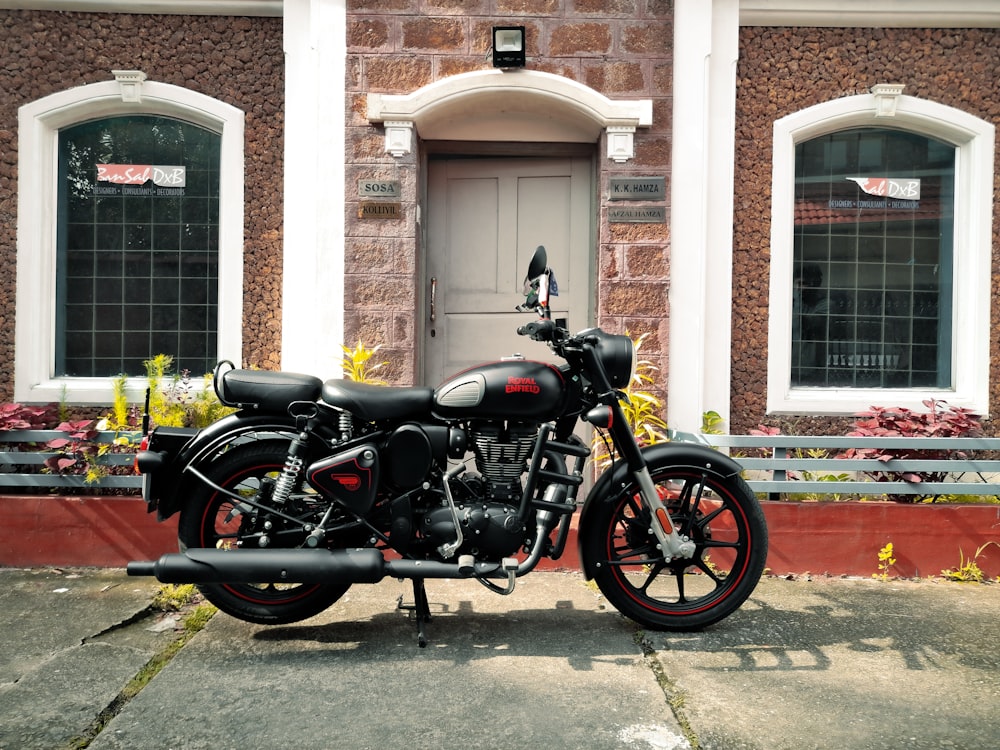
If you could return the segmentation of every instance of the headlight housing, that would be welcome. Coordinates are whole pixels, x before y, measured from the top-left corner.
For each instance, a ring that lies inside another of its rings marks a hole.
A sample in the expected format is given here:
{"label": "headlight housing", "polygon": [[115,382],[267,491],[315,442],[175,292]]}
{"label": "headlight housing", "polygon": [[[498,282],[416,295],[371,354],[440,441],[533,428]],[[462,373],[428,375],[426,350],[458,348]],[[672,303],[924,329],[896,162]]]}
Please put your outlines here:
{"label": "headlight housing", "polygon": [[616,389],[625,389],[629,387],[637,371],[638,364],[635,346],[629,336],[608,334],[595,329],[600,334],[597,343],[597,356],[603,367],[611,386]]}

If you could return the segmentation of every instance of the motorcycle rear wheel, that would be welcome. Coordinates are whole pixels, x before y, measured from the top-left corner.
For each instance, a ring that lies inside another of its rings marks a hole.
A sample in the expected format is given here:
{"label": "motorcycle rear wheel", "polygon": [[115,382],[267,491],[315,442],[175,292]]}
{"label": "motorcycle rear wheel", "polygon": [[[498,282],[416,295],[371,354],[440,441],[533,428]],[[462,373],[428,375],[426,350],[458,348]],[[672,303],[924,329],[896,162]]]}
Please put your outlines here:
{"label": "motorcycle rear wheel", "polygon": [[[204,597],[222,611],[241,620],[266,625],[286,624],[307,619],[329,608],[349,589],[350,585],[259,582],[253,584],[239,583],[225,584],[207,583],[197,585]],[[266,513],[255,513],[251,506],[236,507],[240,503],[200,481],[181,512],[178,530],[180,551],[190,548],[235,548],[258,538],[265,520],[271,520],[279,529],[280,519],[265,519]],[[261,493],[283,470],[289,443],[281,440],[267,440],[234,447],[201,470],[216,485],[260,503],[264,501]],[[290,528],[285,534],[273,533],[271,546],[287,548],[301,546],[306,533],[296,534]],[[326,546],[335,546],[329,538]]]}
{"label": "motorcycle rear wheel", "polygon": [[678,532],[696,542],[694,557],[666,562],[651,528],[651,515],[639,498],[639,487],[629,479],[612,497],[602,500],[585,528],[581,528],[581,552],[602,594],[623,614],[649,630],[694,631],[724,619],[740,607],[751,594],[763,572],[767,550],[767,531],[763,513],[752,491],[740,476],[723,477],[688,467],[650,467],[651,476]]}

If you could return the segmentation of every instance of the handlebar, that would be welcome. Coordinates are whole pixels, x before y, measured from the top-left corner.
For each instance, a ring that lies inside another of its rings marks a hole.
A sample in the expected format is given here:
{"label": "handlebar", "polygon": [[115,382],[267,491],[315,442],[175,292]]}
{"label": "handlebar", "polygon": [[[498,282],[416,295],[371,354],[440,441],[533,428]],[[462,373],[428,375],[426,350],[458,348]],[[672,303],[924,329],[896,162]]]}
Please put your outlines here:
{"label": "handlebar", "polygon": [[518,335],[527,336],[533,340],[548,342],[553,341],[556,337],[556,333],[559,329],[553,320],[541,319],[539,320],[522,326],[517,329]]}

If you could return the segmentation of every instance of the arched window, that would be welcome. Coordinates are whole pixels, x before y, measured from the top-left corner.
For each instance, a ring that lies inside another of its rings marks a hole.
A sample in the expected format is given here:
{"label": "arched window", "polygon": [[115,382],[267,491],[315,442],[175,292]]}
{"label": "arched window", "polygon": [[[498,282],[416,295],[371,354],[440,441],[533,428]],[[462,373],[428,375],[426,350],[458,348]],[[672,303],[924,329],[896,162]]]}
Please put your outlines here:
{"label": "arched window", "polygon": [[873,96],[861,96],[819,105],[775,123],[768,385],[768,410],[775,413],[822,414],[853,413],[877,404],[920,408],[921,402],[931,397],[986,412],[989,359],[990,232],[993,138],[992,126],[957,110],[902,96],[892,117],[877,116]]}
{"label": "arched window", "polygon": [[142,361],[160,353],[173,356],[176,367],[200,376],[222,356],[240,359],[242,318],[243,114],[230,106],[179,87],[143,82],[140,96],[123,96],[123,87],[112,82],[73,89],[22,107],[20,113],[18,251],[15,400],[29,402],[66,400],[72,403],[111,403],[111,379],[117,375],[143,376]]}

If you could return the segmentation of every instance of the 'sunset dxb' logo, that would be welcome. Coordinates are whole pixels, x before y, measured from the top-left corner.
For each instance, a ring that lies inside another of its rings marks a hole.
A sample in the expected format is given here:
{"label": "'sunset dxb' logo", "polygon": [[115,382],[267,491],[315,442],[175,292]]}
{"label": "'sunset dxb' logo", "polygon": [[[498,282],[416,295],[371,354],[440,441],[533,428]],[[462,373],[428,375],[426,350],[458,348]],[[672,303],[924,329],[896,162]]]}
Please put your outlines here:
{"label": "'sunset dxb' logo", "polygon": [[537,384],[534,378],[524,377],[508,377],[506,388],[506,394],[517,393],[521,393],[540,394],[541,388]]}

